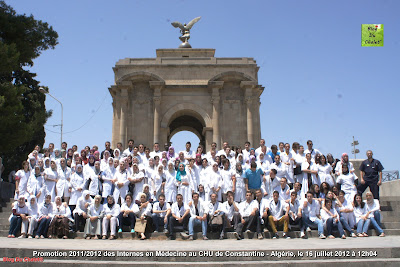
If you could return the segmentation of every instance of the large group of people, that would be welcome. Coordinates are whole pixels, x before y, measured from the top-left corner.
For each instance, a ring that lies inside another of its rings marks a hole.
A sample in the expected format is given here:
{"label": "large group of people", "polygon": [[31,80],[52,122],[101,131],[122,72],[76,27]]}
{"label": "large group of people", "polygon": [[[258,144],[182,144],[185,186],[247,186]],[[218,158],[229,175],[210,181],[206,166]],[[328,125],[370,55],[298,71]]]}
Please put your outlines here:
{"label": "large group of people", "polygon": [[[112,150],[110,142],[106,142],[104,151],[100,152],[97,146],[87,147],[79,152],[77,146],[68,147],[66,142],[62,143],[61,149],[54,149],[54,143],[42,150],[38,145],[15,175],[15,201],[10,218],[10,228],[8,237],[13,238],[20,231],[20,238],[50,238],[58,236],[67,239],[70,231],[84,232],[86,239],[115,239],[118,234],[128,229],[144,240],[149,232],[164,231],[172,240],[178,228],[183,228],[182,237],[192,241],[196,225],[201,228],[203,239],[207,240],[208,231],[217,232],[222,240],[227,231],[233,231],[237,239],[243,239],[243,232],[254,231],[259,239],[264,239],[263,233],[271,231],[273,238],[279,238],[278,228],[283,228],[283,238],[290,238],[289,230],[298,227],[303,238],[307,237],[306,232],[315,226],[321,239],[334,238],[333,231],[337,230],[340,238],[346,238],[346,232],[353,237],[367,237],[370,225],[382,236],[379,196],[379,186],[382,181],[382,164],[372,157],[372,151],[367,151],[367,160],[360,166],[361,178],[357,177],[347,154],[343,153],[339,161],[330,154],[324,155],[314,147],[311,140],[307,141],[307,149],[298,143],[281,143],[267,147],[263,138],[258,149],[252,148],[250,143],[246,142],[243,149],[239,147],[232,148],[224,141],[222,150],[217,150],[217,143],[212,143],[210,151],[205,151],[201,144],[192,152],[190,142],[186,142],[186,150],[178,152],[171,146],[162,151],[158,143],[154,143],[153,150],[140,143],[137,147],[132,139],[125,150],[120,143]],[[370,191],[363,202],[362,194],[369,185]]]}

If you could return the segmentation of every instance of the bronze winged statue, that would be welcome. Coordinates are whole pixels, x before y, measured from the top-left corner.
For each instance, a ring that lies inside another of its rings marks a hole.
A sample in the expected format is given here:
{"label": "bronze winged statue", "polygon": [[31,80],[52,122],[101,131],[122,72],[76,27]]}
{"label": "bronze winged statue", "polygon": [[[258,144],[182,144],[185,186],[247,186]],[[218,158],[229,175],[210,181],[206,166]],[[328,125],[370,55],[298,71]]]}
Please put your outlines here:
{"label": "bronze winged statue", "polygon": [[182,35],[178,38],[182,41],[182,44],[178,47],[181,48],[191,48],[191,46],[188,42],[188,41],[190,38],[190,30],[196,22],[197,22],[202,18],[200,17],[196,17],[187,24],[183,24],[182,26],[182,23],[175,21],[170,24],[176,28],[180,27],[179,28]]}

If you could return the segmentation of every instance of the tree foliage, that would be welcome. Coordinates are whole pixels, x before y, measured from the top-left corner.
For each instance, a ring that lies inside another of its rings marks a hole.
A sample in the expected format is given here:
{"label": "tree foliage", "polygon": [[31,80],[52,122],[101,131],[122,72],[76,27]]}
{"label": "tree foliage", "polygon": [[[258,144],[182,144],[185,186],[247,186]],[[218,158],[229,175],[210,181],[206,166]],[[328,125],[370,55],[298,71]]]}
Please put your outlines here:
{"label": "tree foliage", "polygon": [[3,1],[0,1],[0,154],[3,158],[3,163],[6,169],[5,174],[20,167],[21,163],[34,148],[37,145],[43,146],[45,134],[44,125],[51,112],[46,112],[44,102],[46,96],[39,91],[39,81],[35,80],[36,73],[31,73],[28,69],[34,65],[33,60],[39,56],[44,51],[48,49],[53,49],[57,44],[58,34],[47,23],[40,20],[36,20],[32,15],[28,16],[24,14],[20,15]]}

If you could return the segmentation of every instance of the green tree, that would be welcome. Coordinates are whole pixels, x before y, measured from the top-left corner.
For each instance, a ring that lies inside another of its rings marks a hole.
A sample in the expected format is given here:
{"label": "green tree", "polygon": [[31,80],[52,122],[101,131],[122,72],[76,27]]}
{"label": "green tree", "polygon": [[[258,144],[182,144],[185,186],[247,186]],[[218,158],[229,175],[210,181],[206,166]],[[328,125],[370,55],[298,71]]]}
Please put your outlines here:
{"label": "green tree", "polygon": [[12,170],[20,168],[21,163],[34,148],[37,145],[43,146],[45,134],[44,125],[51,112],[46,112],[44,101],[46,96],[39,91],[39,81],[35,80],[36,74],[26,70],[33,66],[33,60],[39,56],[42,52],[48,49],[53,49],[57,44],[58,34],[47,23],[40,20],[35,20],[33,16],[21,15],[17,14],[13,8],[7,5],[4,1],[0,1],[0,154],[3,158],[3,163],[6,169],[3,178]]}

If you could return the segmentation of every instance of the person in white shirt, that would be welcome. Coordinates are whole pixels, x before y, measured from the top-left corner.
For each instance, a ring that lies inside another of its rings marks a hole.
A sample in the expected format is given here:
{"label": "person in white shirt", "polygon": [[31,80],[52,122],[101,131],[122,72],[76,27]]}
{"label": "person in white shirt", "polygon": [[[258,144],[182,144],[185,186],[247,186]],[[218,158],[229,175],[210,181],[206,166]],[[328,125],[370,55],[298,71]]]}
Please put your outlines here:
{"label": "person in white shirt", "polygon": [[[255,151],[255,155],[258,156],[260,156],[258,155],[262,152],[264,152],[264,154],[266,154],[272,150],[270,148],[265,146],[265,141],[266,140],[262,139],[260,141],[260,147],[258,147]],[[266,151],[263,151],[264,150]]]}
{"label": "person in white shirt", "polygon": [[373,194],[371,192],[367,192],[366,195],[366,200],[364,201],[366,205],[367,212],[366,217],[369,218],[372,225],[375,230],[378,231],[380,237],[384,237],[385,235],[383,230],[381,227],[381,220],[380,207],[379,200],[374,198]]}
{"label": "person in white shirt", "polygon": [[332,186],[336,183],[335,182],[332,175],[332,167],[331,165],[327,163],[326,158],[324,155],[321,155],[319,164],[317,165],[318,175],[320,178],[321,183],[325,182]]}
{"label": "person in white shirt", "polygon": [[153,210],[152,219],[155,231],[153,232],[158,232],[160,224],[163,225],[164,233],[168,233],[168,218],[170,217],[171,211],[171,207],[169,203],[165,201],[165,196],[164,194],[160,194],[158,198],[158,202],[153,203]]}
{"label": "person in white shirt", "polygon": [[[145,233],[149,231],[151,223],[152,223],[151,218],[152,204],[148,201],[147,196],[145,192],[144,192],[140,194],[139,193],[139,197],[138,206],[139,210],[136,214],[137,218],[137,220],[140,220],[142,224],[145,224],[145,227],[144,232],[141,232],[137,231],[140,236],[141,241],[142,240],[146,239]],[[146,184],[145,187],[146,189]]]}
{"label": "person in white shirt", "polygon": [[60,161],[60,166],[58,170],[59,179],[58,180],[56,186],[57,196],[59,196],[63,197],[64,201],[68,203],[71,194],[69,190],[71,177],[71,168],[68,167],[65,158],[61,158]]}
{"label": "person in white shirt", "polygon": [[118,233],[122,233],[122,229],[123,225],[129,225],[131,229],[131,233],[135,232],[134,228],[135,226],[136,218],[135,214],[139,212],[139,208],[137,204],[133,201],[132,193],[128,193],[125,197],[125,201],[121,206],[120,212],[118,216],[119,226]]}
{"label": "person in white shirt", "polygon": [[262,194],[263,192],[263,197],[268,200],[271,200],[274,189],[280,185],[280,181],[278,177],[276,176],[277,172],[277,170],[276,169],[272,169],[269,171],[269,175],[266,175],[263,179],[261,186]]}
{"label": "person in white shirt", "polygon": [[39,217],[38,221],[39,225],[35,238],[37,239],[40,237],[41,239],[45,238],[45,235],[47,238],[47,234],[50,223],[53,216],[53,206],[51,202],[51,195],[49,194],[45,196],[45,201],[39,208]]}
{"label": "person in white shirt", "polygon": [[303,221],[303,225],[301,229],[301,238],[305,238],[304,228],[309,227],[313,227],[317,226],[318,228],[319,239],[324,239],[326,238],[324,234],[324,225],[320,215],[320,205],[318,201],[313,199],[313,194],[310,190],[307,193],[307,199],[304,203],[303,208],[303,212],[302,217]]}
{"label": "person in white shirt", "polygon": [[[270,165],[270,169],[276,169],[277,171],[277,177],[279,178],[286,177],[287,180],[289,176],[287,170],[287,168],[285,164],[281,162],[280,155],[276,155],[275,158],[275,162]],[[288,182],[292,183],[295,181],[290,181]]]}
{"label": "person in white shirt", "polygon": [[280,185],[274,188],[273,190],[279,193],[279,199],[283,201],[284,202],[288,202],[290,198],[290,188],[287,184],[287,182],[286,177],[282,177],[280,180]]}
{"label": "person in white shirt", "polygon": [[242,151],[244,163],[245,162],[249,160],[250,153],[251,143],[248,141],[247,140],[244,144],[244,149]]}
{"label": "person in white shirt", "polygon": [[27,188],[29,177],[31,173],[29,170],[29,164],[27,161],[23,161],[22,165],[22,169],[17,171],[15,175],[15,195],[14,200],[18,200],[20,196],[24,196],[22,197],[27,198],[29,195]]}
{"label": "person in white shirt", "polygon": [[132,185],[133,184],[134,184],[133,195],[134,200],[139,200],[139,194],[143,192],[144,182],[144,173],[139,170],[139,166],[136,164],[134,164],[132,165],[133,171],[131,175],[128,179]]}
{"label": "person in white shirt", "polygon": [[255,192],[256,197],[254,201],[257,202],[258,209],[257,214],[258,216],[257,221],[257,225],[256,230],[258,239],[263,239],[262,230],[265,232],[268,232],[267,228],[269,212],[268,213],[269,206],[269,202],[267,199],[263,198],[263,194],[261,190],[262,189],[257,189]]}
{"label": "person in white shirt", "polygon": [[162,151],[160,151],[159,143],[154,143],[154,147],[153,145],[154,150],[151,152],[150,153],[150,157],[155,158],[153,157],[158,156],[160,159],[162,156]]}
{"label": "person in white shirt", "polygon": [[196,191],[192,195],[192,200],[189,204],[190,210],[190,216],[188,225],[189,235],[188,239],[193,241],[194,227],[196,225],[201,225],[202,229],[203,240],[208,240],[207,235],[207,209],[206,204],[199,200],[199,195]]}
{"label": "person in white shirt", "polygon": [[46,187],[44,183],[44,178],[41,173],[40,170],[40,166],[36,165],[29,178],[27,186],[27,190],[30,195],[31,196],[35,196],[37,204],[41,205],[44,201],[45,196],[47,192],[46,191]]}
{"label": "person in white shirt", "polygon": [[292,151],[290,149],[290,144],[288,143],[287,142],[284,146],[284,151],[280,153],[281,161],[286,167],[286,169],[288,176],[288,181],[290,181],[290,183],[294,183],[293,164],[294,161],[292,160],[294,156],[292,153]]}
{"label": "person in white shirt", "polygon": [[176,198],[176,202],[172,204],[171,211],[171,215],[169,219],[169,240],[175,239],[174,238],[175,226],[183,226],[184,229],[187,229],[187,225],[190,217],[190,209],[188,205],[183,202],[183,197],[181,194],[177,194]]}
{"label": "person in white shirt", "polygon": [[357,231],[357,236],[360,237],[368,237],[367,233],[369,228],[370,223],[370,219],[368,217],[367,213],[368,213],[366,204],[364,203],[362,199],[362,195],[358,194],[356,194],[354,198],[353,206],[354,208],[354,214],[356,219]]}
{"label": "person in white shirt", "polygon": [[258,158],[257,165],[257,167],[263,170],[264,174],[267,174],[271,168],[271,166],[270,161],[266,160],[263,152],[261,152]]}
{"label": "person in white shirt", "polygon": [[177,191],[177,187],[176,172],[175,170],[173,161],[170,160],[168,163],[168,169],[165,173],[166,177],[165,186],[164,185],[165,191],[165,201],[169,203],[171,205],[176,199]]}
{"label": "person in white shirt", "polygon": [[[25,198],[22,194],[20,197],[19,195],[18,201],[14,203],[12,211],[12,213],[9,218],[10,225],[9,230],[8,238],[14,238],[21,227],[21,224],[25,224],[25,231],[26,231],[27,226],[28,222],[28,207],[25,203]],[[21,235],[20,237],[22,238],[26,236],[26,232],[25,232],[21,230]]]}
{"label": "person in white shirt", "polygon": [[341,161],[337,162],[335,169],[335,172],[338,177],[341,173],[342,175],[342,169],[344,165],[348,165],[347,166],[350,173],[354,173],[355,170],[353,165],[349,160],[348,154],[347,153],[343,153],[341,157]]}
{"label": "person in white shirt", "polygon": [[325,206],[328,211],[321,209],[321,216],[325,226],[327,230],[328,238],[332,239],[336,238],[332,235],[332,230],[336,228],[337,228],[342,239],[346,239],[346,237],[344,233],[343,227],[341,223],[339,218],[339,214],[337,213],[336,209],[332,208],[332,202],[330,199],[326,199],[325,202]]}
{"label": "person in white shirt", "polygon": [[319,182],[318,176],[317,165],[313,162],[311,160],[311,154],[309,153],[310,154],[306,154],[306,161],[302,163],[301,169],[303,173],[303,178],[299,181],[302,185],[302,194],[306,194],[307,191],[312,189],[312,184],[316,184],[320,185],[320,180]]}
{"label": "person in white shirt", "polygon": [[306,198],[306,195],[303,195],[301,191],[301,184],[298,182],[297,181],[294,185],[294,187],[291,191],[291,192],[295,192],[297,197],[295,198],[300,201],[301,201],[302,204]]}
{"label": "person in white shirt", "polygon": [[289,211],[288,209],[289,223],[289,227],[293,225],[298,225],[301,230],[303,222],[302,219],[302,211],[303,205],[301,204],[296,191],[291,191],[290,196],[290,200],[288,203]]}
{"label": "person in white shirt", "polygon": [[130,139],[128,142],[128,148],[124,150],[121,156],[124,157],[128,157],[128,156],[133,154],[134,144],[134,140]]}
{"label": "person in white shirt", "polygon": [[[206,211],[208,214],[208,219],[210,226],[215,226],[219,227],[220,235],[219,233],[220,239],[224,239],[224,233],[226,226],[225,215],[222,209],[222,203],[218,202],[217,199],[217,194],[215,193],[211,193],[209,202],[205,202],[206,207]],[[221,220],[222,218],[222,224],[217,223],[219,224],[214,223],[214,220],[219,220],[219,219],[215,217],[220,217]]]}
{"label": "person in white shirt", "polygon": [[107,239],[108,228],[109,230],[110,228],[110,235],[109,239],[111,240],[115,239],[117,224],[118,226],[118,216],[120,213],[120,207],[115,201],[113,196],[109,195],[107,198],[107,204],[106,202],[103,206],[104,212],[104,217],[102,223],[102,240]]}
{"label": "person in white shirt", "polygon": [[85,233],[86,239],[91,239],[93,236],[93,239],[98,239],[101,235],[101,223],[102,219],[104,216],[104,208],[102,204],[101,205],[102,198],[100,195],[96,195],[94,199],[94,202],[90,205],[88,209],[86,222],[85,227]]}
{"label": "person in white shirt", "polygon": [[253,194],[251,191],[247,191],[246,194],[246,201],[241,202],[239,205],[239,212],[241,216],[241,221],[238,225],[236,231],[234,232],[235,236],[238,240],[242,239],[243,228],[244,229],[246,229],[246,232],[250,232],[250,228],[257,222],[258,210],[258,203],[253,200],[254,198]]}
{"label": "person in white shirt", "polygon": [[236,165],[236,171],[235,178],[236,182],[235,185],[234,200],[238,203],[245,201],[246,188],[245,179],[245,170],[243,169],[243,165],[239,162],[237,162]]}
{"label": "person in white shirt", "polygon": [[318,149],[314,149],[313,146],[313,142],[310,140],[307,141],[307,146],[308,148],[303,152],[306,154],[310,153],[312,158],[312,161],[315,162],[315,159],[317,155],[321,155],[321,153]]}
{"label": "person in white shirt", "polygon": [[355,219],[353,205],[351,201],[348,201],[343,190],[340,190],[339,193],[337,204],[337,210],[339,214],[339,218],[342,225],[345,230],[349,232],[351,237],[356,237],[356,235],[353,231],[352,228],[354,227],[355,223]]}
{"label": "person in white shirt", "polygon": [[288,235],[288,231],[289,219],[288,212],[289,208],[284,201],[280,200],[280,195],[278,191],[274,191],[273,194],[273,199],[269,202],[269,206],[268,209],[270,213],[268,219],[274,235],[273,237],[274,239],[279,238],[279,236],[277,232],[277,227],[283,225],[283,238],[290,238]]}
{"label": "person in white shirt", "polygon": [[187,150],[183,151],[184,155],[184,158],[187,160],[194,158],[195,158],[195,152],[191,150],[191,142],[186,142],[186,149]]}
{"label": "person in white shirt", "polygon": [[69,228],[69,222],[73,220],[71,216],[71,212],[69,207],[68,207],[67,203],[63,203],[61,197],[57,196],[54,203],[52,203],[53,205],[53,217],[49,227],[49,234],[50,232],[49,238],[55,237],[61,235],[62,235],[64,240],[68,238]]}
{"label": "person in white shirt", "polygon": [[238,206],[238,203],[234,201],[234,193],[228,190],[227,195],[227,201],[226,201],[222,204],[221,209],[224,212],[225,216],[226,223],[225,227],[224,232],[226,232],[226,228],[231,228],[233,224],[233,228],[235,232],[241,219]]}
{"label": "person in white shirt", "polygon": [[70,188],[71,190],[71,196],[69,201],[69,205],[72,207],[72,211],[74,209],[76,205],[78,200],[82,195],[83,190],[85,183],[83,168],[81,164],[77,164],[79,165],[76,165],[76,170],[71,176]]}
{"label": "person in white shirt", "polygon": [[215,163],[213,163],[212,168],[209,173],[210,177],[209,188],[210,186],[210,194],[214,193],[217,194],[217,198],[221,203],[222,199],[221,189],[223,185],[223,183],[222,178],[219,171],[218,165],[215,161]]}
{"label": "person in white shirt", "polygon": [[227,192],[230,191],[235,192],[236,190],[236,174],[234,168],[231,168],[231,164],[229,160],[225,159],[222,163],[223,165],[223,169],[219,170],[222,180],[222,202],[225,202],[227,198]]}
{"label": "person in white shirt", "polygon": [[341,184],[341,190],[345,191],[347,201],[351,202],[357,192],[357,188],[355,184],[355,180],[359,179],[358,178],[354,173],[349,172],[348,167],[347,165],[343,165],[342,169],[342,173],[338,176],[337,181],[338,184]]}
{"label": "person in white shirt", "polygon": [[77,204],[73,212],[75,227],[75,231],[77,232],[79,231],[83,232],[86,219],[87,219],[87,212],[88,208],[93,201],[88,190],[84,190],[81,197],[77,200]]}

